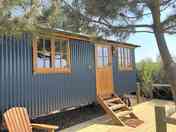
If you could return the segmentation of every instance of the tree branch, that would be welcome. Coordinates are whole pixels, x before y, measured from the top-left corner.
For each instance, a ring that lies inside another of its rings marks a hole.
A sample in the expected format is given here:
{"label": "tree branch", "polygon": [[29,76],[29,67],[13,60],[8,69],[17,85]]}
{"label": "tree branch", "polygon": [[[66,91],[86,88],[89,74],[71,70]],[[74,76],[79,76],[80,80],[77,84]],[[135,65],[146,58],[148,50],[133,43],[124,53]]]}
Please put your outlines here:
{"label": "tree branch", "polygon": [[162,2],[161,1],[160,5],[166,5],[173,1],[174,0],[166,0]]}
{"label": "tree branch", "polygon": [[175,28],[176,28],[176,24],[169,26],[165,28],[162,29],[165,31],[169,30]]}
{"label": "tree branch", "polygon": [[176,31],[164,31],[164,33],[171,34],[171,35],[176,34]]}
{"label": "tree branch", "polygon": [[119,32],[123,32],[136,33],[152,33],[153,34],[155,32],[144,30],[135,31],[123,30],[116,30]]}
{"label": "tree branch", "polygon": [[175,20],[176,22],[176,14],[172,15],[168,17],[161,23],[163,27],[165,25],[166,25],[170,22],[174,21]]}
{"label": "tree branch", "polygon": [[94,20],[94,19],[87,16],[86,16],[80,12],[77,12],[73,7],[64,0],[63,0],[66,5],[72,10],[70,13],[75,12],[75,10],[78,14],[79,13],[79,14],[83,19],[93,23],[97,23],[98,24],[103,25],[109,28],[118,28],[119,30],[122,29],[120,30],[131,28],[151,28],[154,26],[152,25],[145,24],[133,25],[133,24],[125,26],[114,26],[111,24],[106,22],[106,23],[101,21],[101,19],[97,20]]}
{"label": "tree branch", "polygon": [[[79,14],[79,15],[84,21],[88,21],[89,23],[93,23],[104,26],[108,28],[113,31],[118,32],[122,32],[137,33],[153,33],[151,34],[155,33],[152,31],[146,30],[148,29],[144,30],[132,30],[135,29],[146,28],[153,29],[153,24],[149,25],[150,24],[132,24],[121,26],[116,26],[112,24],[108,21],[105,19],[101,17],[98,17],[100,18],[96,20],[95,18],[89,17],[78,11],[68,3],[64,0],[63,0],[65,5],[70,9],[70,13],[71,13],[75,12]],[[167,31],[167,30],[172,27],[169,27],[166,29],[161,30],[161,32],[166,33],[172,34],[176,32],[171,31]],[[168,0],[167,3],[168,3],[173,0]],[[151,13],[150,14],[146,14],[146,15],[150,15]],[[129,16],[125,16],[123,17],[127,17]],[[153,9],[155,8],[153,7],[152,7]],[[171,18],[168,19],[171,20]]]}
{"label": "tree branch", "polygon": [[[120,14],[121,17],[125,17],[129,19],[136,19],[138,17],[128,16],[124,14]],[[140,17],[142,17],[147,16],[152,14],[150,13],[145,13]]]}
{"label": "tree branch", "polygon": [[164,8],[160,10],[161,12],[166,10],[168,8],[173,4],[176,2],[173,0],[169,0],[165,3],[161,4],[163,7]]}

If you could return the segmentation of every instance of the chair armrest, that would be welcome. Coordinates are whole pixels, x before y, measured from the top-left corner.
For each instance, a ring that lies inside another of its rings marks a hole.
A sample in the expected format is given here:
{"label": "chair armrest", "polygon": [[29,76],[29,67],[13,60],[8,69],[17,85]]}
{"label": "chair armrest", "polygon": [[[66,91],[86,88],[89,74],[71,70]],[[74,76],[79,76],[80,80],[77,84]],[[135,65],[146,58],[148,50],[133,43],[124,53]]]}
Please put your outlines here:
{"label": "chair armrest", "polygon": [[51,129],[49,130],[53,129],[52,130],[54,129],[55,130],[59,128],[59,127],[54,125],[42,124],[32,123],[32,128],[45,129]]}

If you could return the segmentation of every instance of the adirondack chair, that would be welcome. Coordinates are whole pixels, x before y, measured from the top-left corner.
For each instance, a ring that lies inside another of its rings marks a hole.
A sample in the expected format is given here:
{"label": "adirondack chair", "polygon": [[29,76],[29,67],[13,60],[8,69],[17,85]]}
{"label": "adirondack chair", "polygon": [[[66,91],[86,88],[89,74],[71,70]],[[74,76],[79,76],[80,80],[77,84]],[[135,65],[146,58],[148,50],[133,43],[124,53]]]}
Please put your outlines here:
{"label": "adirondack chair", "polygon": [[5,112],[3,116],[4,116],[5,122],[9,132],[32,132],[32,128],[43,129],[49,130],[47,131],[49,132],[54,132],[57,128],[58,130],[58,126],[42,124],[30,123],[29,117],[27,112],[26,108],[20,107],[14,107],[16,108],[12,108]]}

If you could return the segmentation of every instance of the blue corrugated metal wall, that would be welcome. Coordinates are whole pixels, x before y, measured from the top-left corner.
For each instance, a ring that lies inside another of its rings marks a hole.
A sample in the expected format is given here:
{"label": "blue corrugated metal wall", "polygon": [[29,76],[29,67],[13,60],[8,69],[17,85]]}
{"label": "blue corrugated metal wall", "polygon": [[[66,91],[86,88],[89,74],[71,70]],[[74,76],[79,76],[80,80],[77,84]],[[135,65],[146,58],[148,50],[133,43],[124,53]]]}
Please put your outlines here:
{"label": "blue corrugated metal wall", "polygon": [[135,60],[135,54],[134,49],[130,49],[132,50],[133,66],[134,66],[133,69],[135,70],[129,71],[120,71],[118,68],[118,52],[117,50],[113,56],[113,72],[114,84],[114,88],[117,94],[120,95],[126,94],[128,93],[135,92],[136,90],[136,75]]}
{"label": "blue corrugated metal wall", "polygon": [[[7,37],[5,36],[0,38],[0,109],[4,111],[9,108],[15,106],[23,106],[27,108],[31,116],[37,116],[42,114],[46,114],[52,111],[59,110],[67,107],[84,105],[96,101],[96,91],[95,58],[95,48],[93,44],[87,44],[88,42],[76,40],[70,40],[71,54],[71,66],[72,70],[71,74],[37,74],[32,72],[32,48],[30,35],[24,34],[21,38],[17,39],[14,37]],[[113,69],[114,87],[118,95],[134,90],[136,87],[136,71],[125,71],[127,72],[118,71],[118,59],[115,53],[113,57]]]}
{"label": "blue corrugated metal wall", "polygon": [[87,104],[92,102],[96,100],[95,84],[94,45],[86,44],[89,42],[74,40],[70,40],[71,54],[72,58],[71,59],[72,67],[71,65],[72,70],[71,74],[36,74],[32,72],[32,52],[31,39],[29,35],[23,35],[23,37],[19,39],[12,37],[1,37],[0,40],[0,80],[0,93],[0,101],[2,110],[8,109],[9,107],[18,106],[22,106],[27,107],[29,112],[31,116],[35,116],[43,114],[47,114],[49,112],[65,108],[65,107],[78,106],[82,104]]}

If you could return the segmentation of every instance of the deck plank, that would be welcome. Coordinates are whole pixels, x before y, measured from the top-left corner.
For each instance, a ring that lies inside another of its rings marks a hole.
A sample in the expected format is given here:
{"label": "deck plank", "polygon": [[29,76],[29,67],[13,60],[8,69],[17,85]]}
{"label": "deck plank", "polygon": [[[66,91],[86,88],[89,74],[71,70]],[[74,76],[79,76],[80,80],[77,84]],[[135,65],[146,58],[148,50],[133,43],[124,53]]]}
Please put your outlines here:
{"label": "deck plank", "polygon": [[[123,132],[155,132],[155,121],[154,106],[158,105],[162,106],[166,106],[166,111],[168,111],[168,109],[173,109],[174,107],[174,103],[169,101],[157,100],[153,100],[134,106],[133,109],[134,113],[142,120],[144,121],[144,123],[136,128],[132,128],[128,127],[118,126],[113,123],[108,116],[105,116],[94,119],[80,124],[74,126],[61,131],[62,132],[71,132],[69,131],[76,132],[92,132],[96,131],[107,132],[118,132],[116,131]],[[168,132],[175,132],[176,130],[176,125],[174,125],[168,124],[167,126]],[[176,118],[176,113],[175,116]]]}

